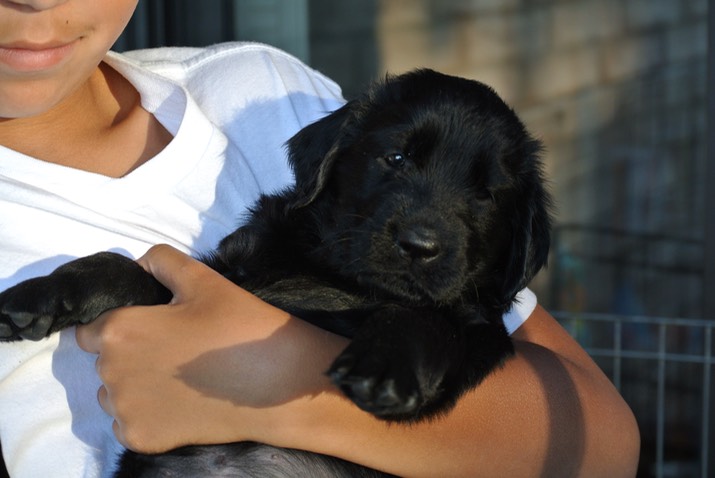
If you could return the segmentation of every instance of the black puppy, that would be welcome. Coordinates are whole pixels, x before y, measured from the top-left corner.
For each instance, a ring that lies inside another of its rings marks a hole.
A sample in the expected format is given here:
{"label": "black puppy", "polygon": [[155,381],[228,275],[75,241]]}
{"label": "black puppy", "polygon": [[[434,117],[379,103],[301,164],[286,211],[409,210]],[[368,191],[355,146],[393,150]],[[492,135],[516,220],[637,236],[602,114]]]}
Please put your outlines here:
{"label": "black puppy", "polygon": [[[280,194],[262,196],[246,224],[222,241],[218,250],[203,259],[210,266],[263,299],[310,322],[353,339],[327,372],[343,393],[363,409],[388,421],[416,421],[448,411],[462,394],[479,383],[514,352],[501,318],[516,296],[546,262],[549,245],[549,198],[543,184],[538,144],[513,112],[489,87],[477,82],[422,69],[374,84],[364,95],[302,130],[287,143],[297,185]],[[0,294],[0,336],[2,340],[37,339],[68,326],[89,322],[107,309],[130,304],[155,304],[169,301],[169,292],[131,260],[115,254],[101,253],[65,264],[50,275],[22,283]],[[245,443],[212,447],[190,447],[155,457],[126,454],[121,467],[126,476],[153,476],[162,468],[186,473],[171,476],[222,476],[211,462],[246,470],[253,464],[271,476],[283,476],[261,459],[276,455],[276,449],[258,444]],[[381,476],[376,472],[315,454],[283,450],[294,469],[285,476],[322,476],[310,466],[328,466],[328,476]]]}

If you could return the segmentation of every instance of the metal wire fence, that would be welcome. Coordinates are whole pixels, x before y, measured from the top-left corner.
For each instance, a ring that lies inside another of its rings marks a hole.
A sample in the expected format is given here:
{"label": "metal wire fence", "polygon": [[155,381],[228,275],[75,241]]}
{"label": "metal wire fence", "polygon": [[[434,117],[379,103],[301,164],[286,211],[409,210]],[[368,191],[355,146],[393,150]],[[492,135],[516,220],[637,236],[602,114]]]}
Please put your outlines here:
{"label": "metal wire fence", "polygon": [[556,312],[555,316],[606,372],[634,411],[641,431],[642,445],[639,477],[673,478],[704,478],[715,477],[715,408],[712,401],[715,396],[713,336],[715,320],[706,320],[642,317]]}

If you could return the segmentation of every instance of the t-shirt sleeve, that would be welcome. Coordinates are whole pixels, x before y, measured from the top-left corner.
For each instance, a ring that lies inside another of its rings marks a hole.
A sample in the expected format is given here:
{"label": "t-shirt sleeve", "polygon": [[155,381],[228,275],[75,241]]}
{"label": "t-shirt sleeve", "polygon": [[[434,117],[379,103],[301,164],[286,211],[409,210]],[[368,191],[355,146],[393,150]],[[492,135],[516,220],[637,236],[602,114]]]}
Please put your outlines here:
{"label": "t-shirt sleeve", "polygon": [[505,314],[503,318],[505,326],[509,335],[513,334],[529,317],[536,307],[537,303],[536,295],[529,288],[523,288],[517,295],[514,303],[509,311]]}

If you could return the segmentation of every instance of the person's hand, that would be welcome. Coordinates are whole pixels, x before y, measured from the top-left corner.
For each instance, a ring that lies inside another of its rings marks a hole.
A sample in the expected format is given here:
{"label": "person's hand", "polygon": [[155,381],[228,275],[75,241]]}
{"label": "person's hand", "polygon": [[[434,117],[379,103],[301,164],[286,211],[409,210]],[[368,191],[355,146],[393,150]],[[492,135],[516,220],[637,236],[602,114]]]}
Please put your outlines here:
{"label": "person's hand", "polygon": [[173,292],[174,298],[169,305],[117,309],[104,314],[94,322],[77,330],[77,341],[84,350],[98,354],[97,370],[104,385],[97,394],[103,410],[114,417],[114,431],[121,443],[134,450],[147,453],[163,451],[187,444],[230,442],[261,437],[268,425],[265,413],[259,413],[292,401],[303,399],[330,387],[323,373],[345,344],[345,340],[316,328],[269,305],[230,282],[203,264],[168,246],[156,246],[139,260],[140,264]]}

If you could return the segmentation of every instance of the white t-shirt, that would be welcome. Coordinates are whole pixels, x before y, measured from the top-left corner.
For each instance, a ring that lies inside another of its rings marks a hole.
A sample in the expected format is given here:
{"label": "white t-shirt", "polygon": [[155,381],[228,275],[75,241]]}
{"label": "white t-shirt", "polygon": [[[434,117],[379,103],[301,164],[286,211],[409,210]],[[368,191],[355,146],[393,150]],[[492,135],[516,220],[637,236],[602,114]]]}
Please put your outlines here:
{"label": "white t-shirt", "polygon": [[[109,249],[137,258],[153,244],[168,243],[191,254],[216,248],[218,240],[236,228],[259,193],[277,191],[292,182],[283,144],[300,128],[342,105],[340,89],[330,80],[285,53],[260,44],[232,43],[206,48],[166,48],[107,55],[106,62],[128,79],[141,94],[143,107],[153,114],[175,138],[160,154],[119,180],[41,161],[0,146],[0,262],[0,291],[28,278],[49,273],[65,261]],[[14,478],[110,476],[121,448],[112,433],[111,419],[101,410],[95,396],[100,383],[93,368],[96,357],[78,349],[73,328],[39,342],[0,343],[0,441],[8,469]],[[505,319],[510,331],[515,330],[532,312],[536,299],[527,289],[519,295],[520,302]]]}
{"label": "white t-shirt", "polygon": [[[67,260],[103,250],[113,250],[138,258],[153,244],[169,243],[190,254],[215,248],[219,239],[235,229],[260,192],[277,191],[293,181],[282,144],[300,128],[342,105],[340,89],[332,82],[281,51],[254,44],[226,44],[207,49],[165,49],[134,52],[129,55],[109,54],[106,61],[136,86],[144,105],[175,137],[165,150],[125,177],[116,179],[40,161],[0,147],[0,266],[0,290],[27,278],[48,273]],[[79,350],[72,329],[39,342],[0,343],[0,442],[12,477],[91,477],[108,475],[119,447],[111,432],[111,422],[98,405],[95,394],[99,383],[94,370],[95,357]]]}

